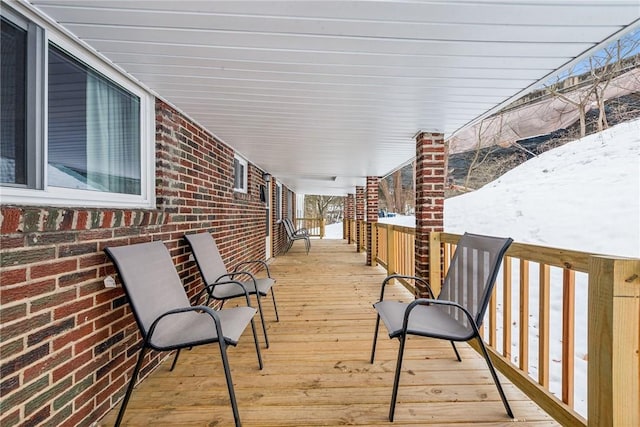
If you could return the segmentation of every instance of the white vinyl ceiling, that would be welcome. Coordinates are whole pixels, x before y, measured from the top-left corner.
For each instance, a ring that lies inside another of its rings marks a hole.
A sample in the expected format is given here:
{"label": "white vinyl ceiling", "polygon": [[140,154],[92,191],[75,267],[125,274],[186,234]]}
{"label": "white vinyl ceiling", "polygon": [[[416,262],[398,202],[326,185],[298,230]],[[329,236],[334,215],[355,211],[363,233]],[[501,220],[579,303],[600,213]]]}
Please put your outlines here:
{"label": "white vinyl ceiling", "polygon": [[419,130],[442,132],[448,136],[526,92],[620,33],[639,27],[640,0],[560,1],[530,0],[399,1],[284,1],[30,0],[32,4],[168,101],[264,170],[268,171],[299,193],[340,195],[354,191],[354,185],[364,185],[365,176],[384,176],[415,156],[414,136]]}

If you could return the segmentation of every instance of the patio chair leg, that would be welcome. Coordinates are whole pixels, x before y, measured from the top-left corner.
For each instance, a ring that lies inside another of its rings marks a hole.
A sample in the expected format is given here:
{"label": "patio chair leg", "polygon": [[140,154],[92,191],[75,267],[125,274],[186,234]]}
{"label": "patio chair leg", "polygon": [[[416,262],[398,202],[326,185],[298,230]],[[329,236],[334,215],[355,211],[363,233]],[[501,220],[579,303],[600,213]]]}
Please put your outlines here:
{"label": "patio chair leg", "polygon": [[476,337],[482,350],[483,355],[489,368],[491,374],[496,385],[501,398],[507,413],[510,418],[514,418],[514,416],[506,397],[494,367],[491,361],[483,341],[478,335]]}
{"label": "patio chair leg", "polygon": [[393,422],[398,390],[401,369],[403,357],[405,343],[406,339],[401,335],[399,338],[400,343],[399,347],[398,358],[397,362],[393,388],[390,408],[389,415],[389,421]]}
{"label": "patio chair leg", "polygon": [[376,323],[372,348],[370,360],[370,363],[373,364],[374,362],[375,353],[379,328],[380,318],[379,314],[378,314],[376,319]]}
{"label": "patio chair leg", "polygon": [[231,403],[235,424],[236,427],[240,427],[241,425],[234,389],[227,357],[226,350],[226,346],[224,339],[219,341],[221,354],[227,386]]}
{"label": "patio chair leg", "polygon": [[174,357],[174,359],[171,366],[170,371],[171,372],[173,371],[176,365],[178,358],[180,354],[181,349],[177,349],[176,353]]}
{"label": "patio chair leg", "polygon": [[269,341],[268,339],[266,325],[262,308],[262,305],[260,296],[259,292],[256,292],[256,296],[258,304],[258,307],[264,335],[266,348],[269,348]]}
{"label": "patio chair leg", "polygon": [[138,359],[134,368],[130,382],[128,386],[120,408],[115,425],[115,427],[119,427],[122,421],[128,402],[133,390],[140,369],[143,361],[143,358],[146,348],[143,342],[143,345],[139,354]]}
{"label": "patio chair leg", "polygon": [[450,341],[457,358],[457,359],[460,363],[462,360],[456,347],[454,341]]}
{"label": "patio chair leg", "polygon": [[276,321],[279,322],[279,316],[274,292],[273,287],[271,289],[271,293],[274,306],[274,308],[276,316]]}
{"label": "patio chair leg", "polygon": [[252,317],[251,322],[252,332],[254,337],[254,341],[259,364],[259,369],[262,370],[263,368],[263,364],[261,356],[261,354],[259,346],[259,342],[255,325],[254,319]]}

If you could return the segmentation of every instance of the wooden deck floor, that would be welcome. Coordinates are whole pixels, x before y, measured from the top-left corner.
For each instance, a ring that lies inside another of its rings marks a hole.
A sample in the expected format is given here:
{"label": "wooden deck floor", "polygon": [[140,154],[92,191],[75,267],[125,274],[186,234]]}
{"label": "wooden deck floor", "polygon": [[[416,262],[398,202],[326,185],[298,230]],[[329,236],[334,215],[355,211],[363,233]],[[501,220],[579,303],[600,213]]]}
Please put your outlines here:
{"label": "wooden deck floor", "polygon": [[[552,419],[512,385],[502,380],[516,417],[515,421],[508,418],[484,362],[477,353],[464,344],[459,347],[463,362],[457,362],[448,343],[423,338],[408,340],[394,423],[389,423],[387,417],[398,345],[397,340],[390,340],[382,327],[375,364],[368,363],[376,314],[370,305],[377,300],[384,270],[365,266],[364,254],[359,254],[343,240],[313,240],[310,255],[305,255],[302,243],[297,242],[287,256],[279,256],[271,266],[273,275],[277,278],[276,294],[281,322],[276,323],[270,299],[265,306],[271,347],[263,350],[264,370],[258,370],[255,351],[249,329],[237,347],[228,351],[243,426],[414,425],[471,425],[498,426],[515,424],[531,426],[558,425]],[[199,347],[183,353],[174,372],[169,372],[170,359],[138,386],[133,394],[125,415],[125,425],[232,426],[233,420],[217,345]],[[408,300],[411,295],[398,285],[392,289],[397,297]],[[117,407],[102,420],[101,425],[114,425]]]}

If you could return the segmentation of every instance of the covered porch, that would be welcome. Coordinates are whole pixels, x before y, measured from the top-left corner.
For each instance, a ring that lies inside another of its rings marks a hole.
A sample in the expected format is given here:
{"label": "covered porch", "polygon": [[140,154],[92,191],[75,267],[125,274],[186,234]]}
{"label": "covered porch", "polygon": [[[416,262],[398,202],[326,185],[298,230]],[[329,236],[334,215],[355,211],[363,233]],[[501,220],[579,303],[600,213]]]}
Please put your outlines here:
{"label": "covered porch", "polygon": [[[365,265],[366,257],[345,240],[313,240],[312,251],[307,255],[299,242],[284,256],[277,257],[271,265],[272,273],[278,280],[276,295],[281,319],[277,324],[270,301],[266,301],[265,307],[271,347],[263,350],[264,369],[259,372],[251,336],[244,336],[238,346],[229,350],[229,359],[243,425],[278,426],[323,425],[391,425],[387,418],[398,346],[397,341],[387,339],[382,330],[374,365],[369,363],[375,314],[371,304],[377,300],[381,283],[386,274],[385,269]],[[410,339],[407,346],[394,425],[479,425],[495,426],[515,423],[534,426],[558,425],[555,421],[513,385],[501,377],[516,417],[513,421],[507,417],[484,360],[466,343],[459,346],[463,362],[457,362],[448,343],[427,339]],[[174,371],[169,373],[172,358],[168,358],[138,386],[131,399],[124,418],[124,425],[232,425],[233,419],[223,375],[218,348],[214,345],[199,347],[183,352]],[[389,297],[409,300],[414,298],[404,286],[397,284],[390,288]],[[119,404],[100,421],[99,425],[113,425]]]}
{"label": "covered porch", "polygon": [[[167,247],[188,295],[198,293],[203,283],[184,239],[185,234],[207,232],[214,236],[229,267],[250,259],[273,260],[282,322],[271,322],[272,348],[264,351],[265,370],[258,371],[251,341],[245,338],[229,355],[244,425],[386,424],[397,342],[381,339],[376,364],[368,364],[375,314],[372,308],[385,272],[372,265],[401,246],[376,226],[379,179],[415,158],[415,244],[400,252],[420,277],[442,273],[431,249],[443,231],[444,195],[452,137],[575,66],[617,38],[637,30],[640,22],[637,0],[597,1],[586,4],[538,1],[417,2],[413,1],[271,2],[2,0],[3,37],[19,39],[6,68],[16,77],[15,95],[6,111],[15,112],[16,131],[2,160],[11,165],[0,189],[0,345],[0,425],[112,425],[142,340],[113,266],[102,251],[107,247],[162,240]],[[508,419],[482,360],[469,348],[462,349],[463,364],[459,364],[447,344],[415,339],[409,345],[394,425],[555,423],[513,385],[505,386],[517,420]],[[638,401],[638,322],[624,334],[603,334],[638,319],[638,265],[617,269],[615,262],[599,267],[593,301],[607,303],[593,335],[607,358],[591,359],[590,384],[609,399],[590,407],[589,421],[595,425],[637,425],[640,412],[618,410]],[[130,425],[231,425],[232,415],[216,347],[188,351],[171,374],[165,355],[151,354],[144,360],[142,381],[127,410],[124,421]],[[280,257],[287,240],[280,223],[285,218],[300,219],[304,194],[344,196],[345,223],[358,221],[358,227],[349,227],[349,241],[316,241],[308,257],[299,246]],[[70,138],[69,129],[96,129],[102,124],[131,134],[128,157],[120,139]],[[89,102],[85,92],[96,92],[95,78],[132,102]],[[139,112],[100,121],[89,114],[95,106],[112,107],[124,104]],[[58,93],[72,93],[73,115],[54,105]],[[516,256],[548,263],[549,251],[535,249],[534,255],[520,251]],[[552,255],[566,271],[575,268],[560,249]],[[614,293],[614,280],[635,288],[628,294]],[[98,147],[110,149],[103,165],[93,154]],[[92,176],[113,178],[114,188],[96,182]],[[571,272],[567,272],[566,288],[574,295]],[[120,170],[121,158],[132,160],[126,170]],[[389,256],[386,268],[394,272],[394,259]],[[414,296],[398,288],[407,300]]]}

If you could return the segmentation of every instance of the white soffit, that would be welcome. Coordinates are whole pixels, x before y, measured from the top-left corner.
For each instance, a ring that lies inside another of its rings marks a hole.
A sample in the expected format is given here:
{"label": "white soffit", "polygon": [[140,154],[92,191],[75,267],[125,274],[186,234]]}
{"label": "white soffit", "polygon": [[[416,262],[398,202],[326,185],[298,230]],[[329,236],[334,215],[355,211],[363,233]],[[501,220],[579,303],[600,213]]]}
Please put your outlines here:
{"label": "white soffit", "polygon": [[253,162],[300,193],[339,195],[354,191],[353,185],[364,185],[364,176],[382,176],[415,156],[414,136],[418,130],[444,132],[446,137],[484,115],[529,90],[617,34],[638,26],[640,0],[524,1],[189,1],[31,0],[33,5]]}

